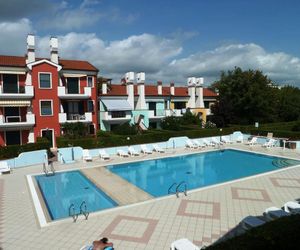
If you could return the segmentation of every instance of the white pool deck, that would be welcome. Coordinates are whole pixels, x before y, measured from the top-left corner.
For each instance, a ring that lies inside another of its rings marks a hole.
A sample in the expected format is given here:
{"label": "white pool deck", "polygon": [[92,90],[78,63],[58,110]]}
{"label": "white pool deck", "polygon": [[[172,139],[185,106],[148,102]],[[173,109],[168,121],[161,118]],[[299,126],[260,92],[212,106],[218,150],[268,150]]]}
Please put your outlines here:
{"label": "white pool deck", "polygon": [[[261,215],[265,209],[272,206],[281,207],[285,202],[300,198],[300,166],[292,167],[222,184],[195,190],[188,192],[188,196],[181,195],[179,199],[174,195],[166,198],[152,199],[142,193],[139,199],[144,201],[132,204],[132,197],[126,197],[126,193],[134,197],[135,189],[130,190],[119,197],[126,205],[113,209],[91,214],[87,221],[81,216],[75,224],[70,218],[41,228],[37,216],[27,181],[26,176],[42,172],[42,166],[32,166],[15,170],[10,174],[0,175],[0,248],[7,249],[78,249],[82,246],[102,237],[108,237],[114,244],[115,249],[169,249],[172,242],[177,239],[187,238],[197,245],[208,245],[214,242],[236,226],[246,215]],[[97,167],[129,161],[171,156],[205,150],[176,149],[168,151],[164,154],[155,153],[151,155],[126,158],[114,157],[108,161],[97,159],[87,163],[77,162],[70,165],[55,164],[55,170],[81,169],[90,173],[90,177],[97,175],[103,178],[99,185],[109,183],[112,187],[112,193],[118,194],[120,190],[114,187],[114,182],[109,179],[109,175],[104,168],[92,169]],[[250,147],[240,144],[232,144],[227,147],[247,150],[300,160],[300,151],[278,148],[266,149],[259,146]],[[123,182],[125,191],[127,186]]]}

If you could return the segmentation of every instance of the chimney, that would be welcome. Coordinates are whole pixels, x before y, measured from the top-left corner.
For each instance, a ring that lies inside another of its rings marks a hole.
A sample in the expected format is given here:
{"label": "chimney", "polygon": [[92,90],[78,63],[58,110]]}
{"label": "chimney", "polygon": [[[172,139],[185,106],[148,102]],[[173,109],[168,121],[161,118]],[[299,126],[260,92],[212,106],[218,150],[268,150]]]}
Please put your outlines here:
{"label": "chimney", "polygon": [[107,83],[106,82],[102,82],[102,94],[107,94]]}
{"label": "chimney", "polygon": [[58,64],[58,41],[57,37],[51,37],[50,40],[50,59],[53,63]]}
{"label": "chimney", "polygon": [[124,77],[124,79],[126,87],[127,95],[128,95],[127,100],[133,109],[134,109],[134,85],[133,85],[135,78],[135,73],[133,72],[127,72]]}
{"label": "chimney", "polygon": [[196,107],[199,108],[204,108],[203,92],[203,88],[202,86],[204,82],[204,80],[201,76],[200,78],[196,78]]}
{"label": "chimney", "polygon": [[196,107],[195,102],[196,104],[195,94],[196,78],[194,77],[189,77],[187,80],[188,90],[189,98],[188,103],[188,107],[190,108],[194,108]]}
{"label": "chimney", "polygon": [[137,83],[138,99],[136,107],[136,109],[146,109],[145,94],[145,84],[144,86],[145,80],[145,73],[143,72],[141,72],[136,74]]}
{"label": "chimney", "polygon": [[26,64],[31,63],[35,61],[35,36],[31,34],[28,34],[27,39],[27,57]]}
{"label": "chimney", "polygon": [[157,81],[157,89],[158,95],[162,95],[162,81]]}
{"label": "chimney", "polygon": [[170,84],[170,94],[174,96],[175,94],[175,89],[174,84],[172,81]]}

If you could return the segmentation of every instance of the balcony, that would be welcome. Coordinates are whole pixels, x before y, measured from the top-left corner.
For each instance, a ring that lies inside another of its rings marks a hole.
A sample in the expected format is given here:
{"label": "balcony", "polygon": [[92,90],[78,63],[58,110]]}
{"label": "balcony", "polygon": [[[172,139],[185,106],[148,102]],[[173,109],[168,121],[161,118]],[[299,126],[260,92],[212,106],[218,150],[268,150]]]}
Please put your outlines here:
{"label": "balcony", "polygon": [[168,109],[170,110],[166,110],[166,116],[172,116],[181,117],[183,114],[181,109]]}
{"label": "balcony", "polygon": [[90,112],[86,112],[82,115],[78,114],[71,114],[63,113],[59,113],[59,123],[73,123],[80,122],[87,123],[92,122],[92,113]]}
{"label": "balcony", "polygon": [[62,99],[86,99],[90,98],[92,93],[91,88],[92,87],[84,87],[84,93],[68,93],[68,89],[64,86],[58,86],[58,97]]}
{"label": "balcony", "polygon": [[17,89],[11,91],[7,90],[4,89],[2,85],[0,87],[0,99],[24,99],[28,98],[29,99],[33,98],[34,94],[34,87],[30,85],[22,86],[21,86]]}
{"label": "balcony", "polygon": [[0,130],[10,130],[19,129],[17,130],[24,129],[29,129],[35,125],[35,115],[30,113],[28,113],[24,116],[18,116],[20,115],[14,116],[8,116],[0,115]]}
{"label": "balcony", "polygon": [[120,122],[130,121],[132,117],[131,112],[129,111],[108,111],[104,112],[100,112],[100,118],[103,122],[104,121],[108,122],[112,124]]}
{"label": "balcony", "polygon": [[149,119],[154,120],[158,120],[164,118],[166,115],[166,111],[168,110],[159,109],[161,110],[149,110]]}

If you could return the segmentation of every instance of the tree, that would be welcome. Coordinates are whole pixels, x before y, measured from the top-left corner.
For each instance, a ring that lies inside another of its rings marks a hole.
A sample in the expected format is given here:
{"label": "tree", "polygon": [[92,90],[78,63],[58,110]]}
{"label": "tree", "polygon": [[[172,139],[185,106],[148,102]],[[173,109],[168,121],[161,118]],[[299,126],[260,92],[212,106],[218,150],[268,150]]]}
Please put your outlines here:
{"label": "tree", "polygon": [[295,87],[290,86],[286,86],[286,87],[281,88],[278,94],[278,114],[280,121],[294,121],[299,119],[300,117],[300,89]]}
{"label": "tree", "polygon": [[[219,90],[218,102],[213,108],[214,117],[219,121],[223,122],[223,125],[232,124],[252,124],[257,121],[260,122],[273,122],[276,118],[276,94],[278,90],[273,84],[271,80],[260,71],[256,70],[250,70],[244,71],[237,66],[234,70],[221,73],[221,79],[214,83],[213,87]],[[215,123],[214,119],[210,119]]]}
{"label": "tree", "polygon": [[74,123],[64,123],[62,126],[64,132],[64,136],[71,139],[77,139],[85,137],[88,133],[88,129],[87,125],[81,122],[78,122]]}

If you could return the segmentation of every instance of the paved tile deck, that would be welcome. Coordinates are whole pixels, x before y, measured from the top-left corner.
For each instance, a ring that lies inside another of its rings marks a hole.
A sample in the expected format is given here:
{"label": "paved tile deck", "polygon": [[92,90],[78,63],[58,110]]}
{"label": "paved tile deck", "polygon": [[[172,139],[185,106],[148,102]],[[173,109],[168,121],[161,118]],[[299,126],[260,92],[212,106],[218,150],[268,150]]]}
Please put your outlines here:
{"label": "paved tile deck", "polygon": [[[42,172],[42,166],[33,166],[14,170],[10,175],[0,175],[0,241],[4,249],[79,249],[82,245],[87,244],[103,236],[108,236],[114,244],[116,249],[169,249],[171,242],[180,238],[187,238],[198,244],[210,244],[225,234],[234,227],[247,215],[261,215],[266,208],[272,206],[280,207],[287,201],[300,198],[300,186],[299,181],[300,167],[289,168],[284,170],[215,186],[189,192],[187,197],[181,194],[177,199],[175,195],[164,199],[160,199],[98,213],[92,214],[87,221],[80,217],[76,223],[67,221],[46,227],[40,228],[36,218],[36,214],[29,191],[25,175]],[[263,149],[258,146],[250,147],[239,144],[229,146],[238,148],[296,158],[300,158],[299,152],[286,149]],[[97,159],[90,163],[77,162],[71,165],[55,165],[56,169],[61,170],[76,168],[84,168],[108,164]],[[165,155],[185,153],[190,151],[180,149],[175,152],[171,151]],[[123,161],[123,159],[115,158],[110,163],[115,163]],[[136,159],[147,159],[142,156]],[[158,154],[150,157],[159,157]]]}

